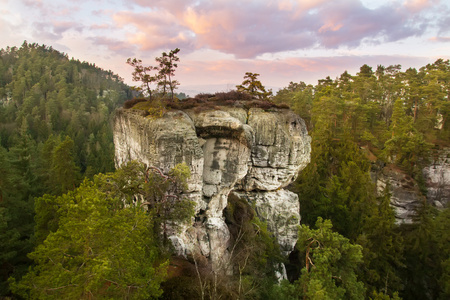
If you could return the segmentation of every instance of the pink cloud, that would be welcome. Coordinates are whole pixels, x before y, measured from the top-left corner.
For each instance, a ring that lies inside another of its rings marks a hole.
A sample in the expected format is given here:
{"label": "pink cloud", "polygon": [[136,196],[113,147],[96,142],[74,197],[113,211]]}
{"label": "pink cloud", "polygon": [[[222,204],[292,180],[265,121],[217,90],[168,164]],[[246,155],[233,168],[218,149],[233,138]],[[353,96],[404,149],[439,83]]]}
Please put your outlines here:
{"label": "pink cloud", "polygon": [[104,24],[94,24],[89,27],[92,30],[102,30],[111,29],[112,27],[111,25],[103,23]]}
{"label": "pink cloud", "polygon": [[[271,8],[264,6],[243,6],[238,8],[234,8],[224,5],[220,7],[190,8],[184,13],[182,21],[185,26],[194,32],[197,38],[196,41],[200,47],[207,47],[227,53],[234,54],[240,58],[254,57],[265,52],[276,52],[286,50],[291,50],[301,46],[311,45],[315,42],[308,35],[302,34],[302,39],[299,39],[299,35],[294,35],[290,34],[286,27],[289,26],[285,18],[281,17],[277,18],[271,12]],[[280,14],[286,14],[281,11]]]}
{"label": "pink cloud", "polygon": [[[130,34],[129,41],[138,45],[143,50],[157,50],[183,46],[187,52],[201,48],[209,48],[229,54],[233,54],[238,58],[252,58],[262,54],[312,48],[317,46],[325,48],[356,47],[366,42],[373,43],[388,41],[396,41],[413,36],[421,36],[429,25],[429,20],[420,13],[430,7],[429,2],[415,0],[400,7],[390,4],[373,9],[366,8],[359,0],[337,1],[314,0],[304,1],[285,0],[263,2],[242,0],[238,2],[222,1],[183,1],[179,0],[155,1],[133,0],[134,4],[140,5],[144,8],[143,12],[120,12],[113,15],[117,26],[133,26],[137,33]],[[408,6],[418,8],[412,12]]]}
{"label": "pink cloud", "polygon": [[193,0],[154,0],[150,1],[146,0],[132,0],[128,2],[133,3],[142,7],[155,8],[163,8],[170,11],[177,11],[182,10],[186,7],[191,5],[197,1]]}
{"label": "pink cloud", "polygon": [[441,1],[439,0],[407,0],[404,2],[404,6],[409,10],[415,13],[419,12],[423,10],[433,6],[439,3]]}
{"label": "pink cloud", "polygon": [[171,48],[193,48],[190,46],[192,37],[189,31],[178,24],[176,17],[168,12],[163,10],[164,11],[153,11],[141,13],[136,13],[128,11],[117,13],[113,15],[113,19],[118,27],[128,26],[133,26],[137,29],[135,33],[129,33],[128,40],[131,43],[139,46],[142,51]]}
{"label": "pink cloud", "polygon": [[43,4],[42,0],[24,0],[21,2],[23,2],[25,6],[36,7],[42,9],[44,6],[44,2]]}
{"label": "pink cloud", "polygon": [[400,40],[411,36],[420,35],[424,32],[426,25],[424,27],[419,17],[416,23],[409,21],[413,16],[408,14],[406,10],[396,9],[390,6],[383,6],[376,9],[369,9],[365,7],[358,1],[349,1],[345,2],[331,2],[328,6],[324,6],[317,14],[323,24],[331,24],[329,27],[334,30],[320,30],[317,34],[321,44],[327,48],[350,47],[356,47],[365,42],[375,43]]}
{"label": "pink cloud", "polygon": [[[268,1],[250,0],[231,1],[225,0],[133,0],[120,2],[119,9],[93,1],[80,0],[83,4],[76,6],[63,0],[47,1],[23,0],[28,10],[40,18],[36,22],[30,21],[36,37],[47,43],[63,39],[66,32],[73,30],[80,32],[80,37],[107,48],[109,55],[119,55],[147,57],[154,58],[153,54],[178,47],[182,50],[181,56],[202,49],[210,49],[239,58],[237,64],[226,60],[200,64],[202,70],[208,74],[228,74],[223,80],[236,77],[239,82],[244,72],[281,72],[280,80],[288,76],[296,76],[298,69],[307,73],[333,71],[336,64],[320,59],[288,58],[270,62],[261,59],[249,60],[271,56],[261,54],[281,54],[285,57],[291,51],[297,53],[302,50],[319,49],[323,50],[353,48],[364,45],[401,41],[410,37],[419,37],[432,30],[436,41],[447,42],[450,20],[448,6],[436,0],[395,0],[372,9],[364,6],[361,0],[272,0]],[[198,67],[190,65],[185,72],[198,71]],[[437,11],[441,14],[434,15],[432,20],[428,13]],[[87,13],[83,8],[90,9]]]}
{"label": "pink cloud", "polygon": [[437,42],[450,42],[450,37],[433,37],[429,39],[430,41]]}
{"label": "pink cloud", "polygon": [[117,40],[113,38],[103,37],[97,37],[93,38],[89,38],[94,44],[98,45],[102,45],[106,47],[106,48],[114,53],[115,53],[129,57],[133,55],[135,49],[134,45],[128,43],[123,41]]}

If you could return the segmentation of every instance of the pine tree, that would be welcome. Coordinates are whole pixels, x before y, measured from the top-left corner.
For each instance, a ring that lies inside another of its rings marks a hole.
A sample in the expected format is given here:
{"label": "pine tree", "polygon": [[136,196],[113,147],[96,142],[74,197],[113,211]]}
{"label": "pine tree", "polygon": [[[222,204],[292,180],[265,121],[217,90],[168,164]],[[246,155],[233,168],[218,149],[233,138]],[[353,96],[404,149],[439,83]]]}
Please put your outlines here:
{"label": "pine tree", "polygon": [[79,180],[80,175],[78,166],[75,164],[74,159],[73,151],[74,143],[68,136],[53,150],[52,158],[52,162],[51,181],[53,186],[53,190],[56,191],[56,194],[60,194],[74,189]]}
{"label": "pine tree", "polygon": [[25,298],[42,299],[78,299],[107,298],[147,299],[161,295],[159,287],[165,276],[166,264],[158,264],[156,247],[151,228],[151,220],[145,211],[138,207],[126,207],[116,209],[120,200],[102,192],[93,182],[85,181],[78,189],[56,198],[59,218],[57,230],[49,233],[44,242],[29,255],[37,264],[18,282],[11,280],[11,287],[13,292]]}
{"label": "pine tree", "polygon": [[294,283],[298,293],[298,299],[363,299],[365,291],[363,283],[357,279],[356,270],[362,259],[361,246],[351,244],[349,240],[341,235],[332,231],[332,225],[330,221],[318,218],[315,226],[317,229],[313,230],[308,227],[303,225],[299,230],[299,238],[297,244],[303,264],[300,278]]}
{"label": "pine tree", "polygon": [[271,90],[267,91],[260,81],[256,79],[261,75],[256,73],[246,72],[244,78],[244,80],[241,85],[237,85],[236,87],[239,92],[243,92],[256,97],[260,99],[264,99],[272,95],[272,94]]}

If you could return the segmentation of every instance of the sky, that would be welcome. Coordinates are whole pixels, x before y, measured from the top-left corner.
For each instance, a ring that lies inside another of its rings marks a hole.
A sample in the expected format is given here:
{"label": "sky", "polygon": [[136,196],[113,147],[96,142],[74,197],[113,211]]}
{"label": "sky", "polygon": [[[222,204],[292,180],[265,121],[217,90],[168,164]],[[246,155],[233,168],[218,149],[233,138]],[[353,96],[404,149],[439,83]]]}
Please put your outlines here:
{"label": "sky", "polygon": [[379,65],[386,66],[400,64],[403,70],[410,68],[419,68],[440,58],[450,59],[450,1],[446,0],[235,0],[75,0],[0,0],[0,48],[19,46],[24,42],[44,44],[81,61],[86,61],[117,74],[129,85],[139,85],[131,79],[133,68],[125,63],[128,57],[142,59],[144,65],[156,65],[154,58],[175,48],[181,49],[178,55],[180,59],[175,78],[180,82],[180,91],[201,92],[226,91],[241,83],[245,72],[257,73],[264,86],[276,89],[288,86],[289,82],[304,82],[315,85],[319,79],[329,76],[334,79],[345,71],[355,75],[364,63],[375,69]]}

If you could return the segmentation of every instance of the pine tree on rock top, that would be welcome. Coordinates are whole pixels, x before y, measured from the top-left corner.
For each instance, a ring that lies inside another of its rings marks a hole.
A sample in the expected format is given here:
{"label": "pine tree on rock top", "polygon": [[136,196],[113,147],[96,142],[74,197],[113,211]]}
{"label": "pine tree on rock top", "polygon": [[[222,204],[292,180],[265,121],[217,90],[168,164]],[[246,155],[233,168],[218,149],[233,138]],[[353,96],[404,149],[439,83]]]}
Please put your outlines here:
{"label": "pine tree on rock top", "polygon": [[267,91],[266,90],[264,86],[262,85],[261,81],[257,80],[260,75],[256,73],[246,72],[244,78],[244,80],[241,85],[237,85],[236,87],[239,92],[243,92],[251,95],[256,97],[260,99],[264,99],[272,95],[272,91],[271,90]]}

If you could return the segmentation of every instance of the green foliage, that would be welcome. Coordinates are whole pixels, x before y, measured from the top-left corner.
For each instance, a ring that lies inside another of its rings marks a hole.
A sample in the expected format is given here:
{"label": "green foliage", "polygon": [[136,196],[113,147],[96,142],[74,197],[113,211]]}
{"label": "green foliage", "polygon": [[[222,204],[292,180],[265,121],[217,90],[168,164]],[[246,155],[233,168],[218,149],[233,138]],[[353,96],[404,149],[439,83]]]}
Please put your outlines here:
{"label": "green foliage", "polygon": [[[24,42],[20,48],[14,47],[0,50],[0,207],[2,211],[2,225],[5,229],[2,242],[8,242],[7,256],[0,259],[0,297],[11,295],[6,287],[6,280],[10,275],[19,279],[26,271],[31,262],[27,255],[34,247],[34,198],[46,194],[59,194],[75,188],[80,181],[82,175],[92,176],[99,172],[113,171],[114,167],[114,149],[110,121],[113,111],[128,97],[129,89],[123,82],[121,78],[111,72],[100,69],[91,64],[68,58],[66,54],[58,52],[51,47]],[[37,234],[39,242],[53,229],[53,225],[48,227],[42,227],[42,232]],[[50,211],[47,218],[51,218]]]}
{"label": "green foliage", "polygon": [[161,292],[159,286],[165,275],[166,264],[158,264],[156,244],[152,233],[151,220],[146,212],[138,207],[126,207],[116,210],[119,200],[103,192],[93,182],[85,181],[79,188],[55,199],[58,208],[57,213],[59,217],[57,230],[49,233],[46,239],[29,255],[37,264],[18,282],[12,281],[12,290],[23,297],[35,299],[71,299],[114,298],[146,299],[159,296]]}
{"label": "green foliage", "polygon": [[450,296],[448,280],[450,276],[448,265],[450,257],[449,245],[450,225],[450,214],[448,208],[440,212],[426,203],[424,203],[417,208],[413,224],[402,227],[404,237],[406,268],[402,274],[405,284],[405,288],[401,295],[405,299],[446,299]]}
{"label": "green foliage", "polygon": [[22,144],[9,152],[0,145],[0,246],[0,295],[9,295],[9,288],[6,281],[9,276],[13,276],[19,278],[25,273],[30,263],[27,255],[33,248],[33,202],[32,193],[37,189],[34,185],[34,177],[32,172],[33,166],[27,146],[31,146],[28,139],[25,137]]}
{"label": "green foliage", "polygon": [[272,94],[271,90],[267,91],[260,81],[256,79],[261,75],[256,73],[246,72],[244,78],[244,80],[241,85],[237,85],[236,87],[238,92],[243,92],[256,97],[260,99],[264,99],[272,95]]}
{"label": "green foliage", "polygon": [[314,95],[313,97],[314,87],[311,85],[307,85],[303,82],[298,83],[290,82],[288,87],[282,89],[278,91],[276,95],[273,97],[273,101],[276,103],[289,105],[292,110],[297,114],[304,119],[309,130],[311,127],[311,112],[313,103]]}
{"label": "green foliage", "polygon": [[151,118],[161,118],[167,110],[162,100],[160,99],[155,99],[151,101],[140,102],[133,106],[133,109],[136,109],[145,111],[147,115]]}
{"label": "green foliage", "polygon": [[179,57],[177,55],[181,49],[177,48],[168,53],[164,52],[162,53],[161,57],[156,57],[155,59],[159,66],[143,66],[142,60],[134,58],[135,59],[128,58],[127,63],[135,69],[132,73],[133,81],[141,82],[141,86],[133,88],[142,94],[141,95],[147,98],[152,101],[152,96],[154,92],[151,87],[152,84],[156,84],[159,89],[160,93],[163,98],[167,95],[170,89],[170,98],[174,99],[174,91],[180,83],[172,78],[175,76],[175,70],[178,66]]}
{"label": "green foliage", "polygon": [[357,146],[348,139],[336,140],[331,139],[327,141],[321,135],[317,141],[313,132],[313,146],[315,150],[312,154],[311,162],[299,176],[295,188],[302,206],[303,223],[313,225],[319,216],[331,219],[337,231],[353,240],[360,234],[366,220],[372,213],[376,205],[376,198],[374,192],[374,187],[369,174],[369,163]]}
{"label": "green foliage", "polygon": [[390,295],[384,294],[380,292],[380,293],[374,291],[371,297],[368,298],[371,300],[401,300],[401,299],[396,291],[392,297]]}
{"label": "green foliage", "polygon": [[[29,255],[37,264],[20,280],[10,279],[13,292],[26,298],[49,299],[121,298],[142,299],[159,296],[162,292],[159,287],[165,276],[166,264],[161,261],[161,250],[158,236],[168,223],[174,228],[183,221],[190,220],[193,214],[193,203],[182,198],[182,193],[186,187],[186,181],[190,175],[190,169],[184,164],[177,165],[166,175],[156,168],[152,167],[148,168],[138,162],[130,162],[115,172],[95,176],[93,182],[86,179],[80,187],[61,196],[45,195],[36,200],[36,232],[37,248]],[[13,241],[16,237],[15,232],[9,231],[7,238]]]}
{"label": "green foliage", "polygon": [[156,224],[160,225],[157,228],[163,236],[164,243],[167,243],[167,233],[169,229],[173,229],[192,219],[194,212],[195,202],[185,199],[182,193],[187,189],[187,179],[191,176],[189,167],[184,163],[176,165],[167,175],[163,175],[161,170],[154,167],[149,167],[146,171],[146,178],[144,188],[144,196],[145,202],[140,205],[147,205],[149,210],[152,211]]}
{"label": "green foliage", "polygon": [[413,127],[413,118],[405,114],[402,100],[399,99],[395,102],[392,116],[390,129],[392,133],[392,138],[386,141],[384,150],[383,150],[388,161],[392,161],[407,170],[409,174],[413,175],[413,171],[416,171],[414,166],[421,166],[418,164],[427,159],[431,145],[431,144],[425,142],[423,135]]}
{"label": "green foliage", "polygon": [[363,299],[365,291],[363,283],[358,280],[356,272],[358,266],[362,261],[362,246],[351,244],[348,239],[337,233],[332,231],[332,223],[328,220],[323,221],[322,218],[318,218],[316,225],[316,229],[311,229],[307,226],[303,225],[299,230],[299,235],[297,246],[300,253],[300,260],[302,267],[300,278],[292,285],[284,283],[275,291],[278,295],[282,295],[288,299]]}
{"label": "green foliage", "polygon": [[153,66],[143,66],[142,60],[134,58],[135,59],[128,58],[127,63],[135,69],[132,73],[132,77],[133,81],[141,82],[141,86],[133,88],[144,96],[152,100],[152,93],[151,84],[158,81],[158,74],[151,75],[152,70],[157,72],[158,68]]}
{"label": "green foliage", "polygon": [[78,167],[75,163],[73,155],[74,142],[67,136],[66,139],[54,148],[52,155],[51,174],[51,180],[58,195],[66,192],[75,188],[80,176]]}
{"label": "green foliage", "polygon": [[0,263],[1,269],[0,274],[2,281],[0,286],[0,290],[2,294],[6,294],[9,289],[7,285],[5,280],[10,274],[12,272],[13,266],[11,262],[17,257],[17,253],[18,245],[20,245],[20,231],[14,228],[10,225],[11,217],[9,213],[5,207],[0,207]]}
{"label": "green foliage", "polygon": [[450,298],[450,209],[448,208],[438,214],[434,221],[435,227],[435,231],[433,235],[437,242],[437,249],[439,255],[440,267],[440,271],[439,284],[440,290],[439,299],[443,299]]}
{"label": "green foliage", "polygon": [[389,186],[385,187],[384,194],[378,198],[378,205],[372,213],[366,220],[363,225],[362,233],[357,239],[357,243],[363,246],[363,259],[364,263],[359,270],[358,275],[366,285],[368,297],[372,294],[381,293],[385,296],[391,296],[395,298],[397,291],[401,290],[403,284],[400,275],[404,267],[404,243],[402,235],[398,231],[398,227],[395,223],[395,214],[390,204]]}
{"label": "green foliage", "polygon": [[179,84],[180,83],[172,78],[175,74],[175,70],[178,66],[177,62],[179,61],[179,57],[177,55],[181,49],[177,48],[168,52],[170,53],[163,52],[161,57],[157,57],[155,60],[159,63],[158,74],[159,72],[159,79],[158,85],[162,91],[163,98],[168,92],[168,88],[170,90],[171,100],[174,96],[174,91]]}
{"label": "green foliage", "polygon": [[[410,248],[410,238],[418,233],[416,229],[407,235],[409,225],[397,226],[387,190],[379,197],[369,175],[371,161],[379,160],[376,164],[392,163],[412,176],[419,185],[423,187],[422,168],[428,161],[431,143],[447,144],[447,137],[443,137],[444,127],[440,127],[444,121],[435,108],[439,102],[445,107],[445,93],[449,90],[445,74],[448,70],[448,61],[441,60],[418,71],[410,69],[402,73],[399,65],[386,67],[378,66],[376,73],[366,64],[355,77],[345,72],[334,81],[329,78],[322,80],[313,88],[312,107],[304,110],[311,120],[312,150],[311,162],[299,176],[295,188],[302,206],[302,221],[306,224],[313,224],[319,216],[332,220],[336,230],[354,242],[363,246],[363,263],[357,272],[367,289],[366,297],[396,297],[397,290],[402,297],[411,298],[415,294],[427,298],[437,297],[439,280],[430,273],[439,274],[445,269],[445,259],[437,256],[436,241],[424,238],[431,235],[433,222],[426,222],[426,218],[419,220],[416,228],[427,228],[428,233],[419,234],[423,237],[423,250],[428,249],[429,258],[421,260],[416,256],[419,248]],[[275,98],[290,99],[291,107],[298,92],[293,84],[282,91]],[[364,145],[364,153],[360,148]]]}
{"label": "green foliage", "polygon": [[[130,94],[129,88],[123,83],[121,78],[109,71],[102,70],[89,63],[76,60],[69,60],[66,55],[44,45],[31,44],[25,43],[19,48],[0,49],[3,71],[12,75],[0,83],[0,90],[4,92],[0,96],[0,133],[2,145],[9,150],[18,144],[19,136],[26,133],[38,148],[51,136],[69,136],[74,142],[74,150],[75,162],[83,173],[90,166],[93,173],[104,172],[114,170],[112,132],[109,121],[114,109],[119,106]],[[31,157],[37,161],[38,151],[33,151]]]}
{"label": "green foliage", "polygon": [[35,199],[35,209],[36,213],[35,218],[35,236],[37,245],[42,244],[47,237],[49,233],[54,232],[58,229],[59,220],[58,207],[59,209],[58,200],[57,202],[58,196],[46,194],[41,197]]}
{"label": "green foliage", "polygon": [[186,181],[190,176],[190,171],[188,167],[185,163],[178,164],[166,175],[159,169],[153,166],[147,167],[141,163],[133,161],[124,165],[114,173],[104,174],[100,174],[95,177],[94,181],[102,191],[120,199],[127,205],[132,205],[140,207],[146,207],[152,216],[154,227],[154,231],[158,234],[162,235],[164,243],[167,243],[167,231],[174,230],[185,222],[190,221],[194,214],[195,202],[189,200],[184,197],[183,193],[187,187]]}

